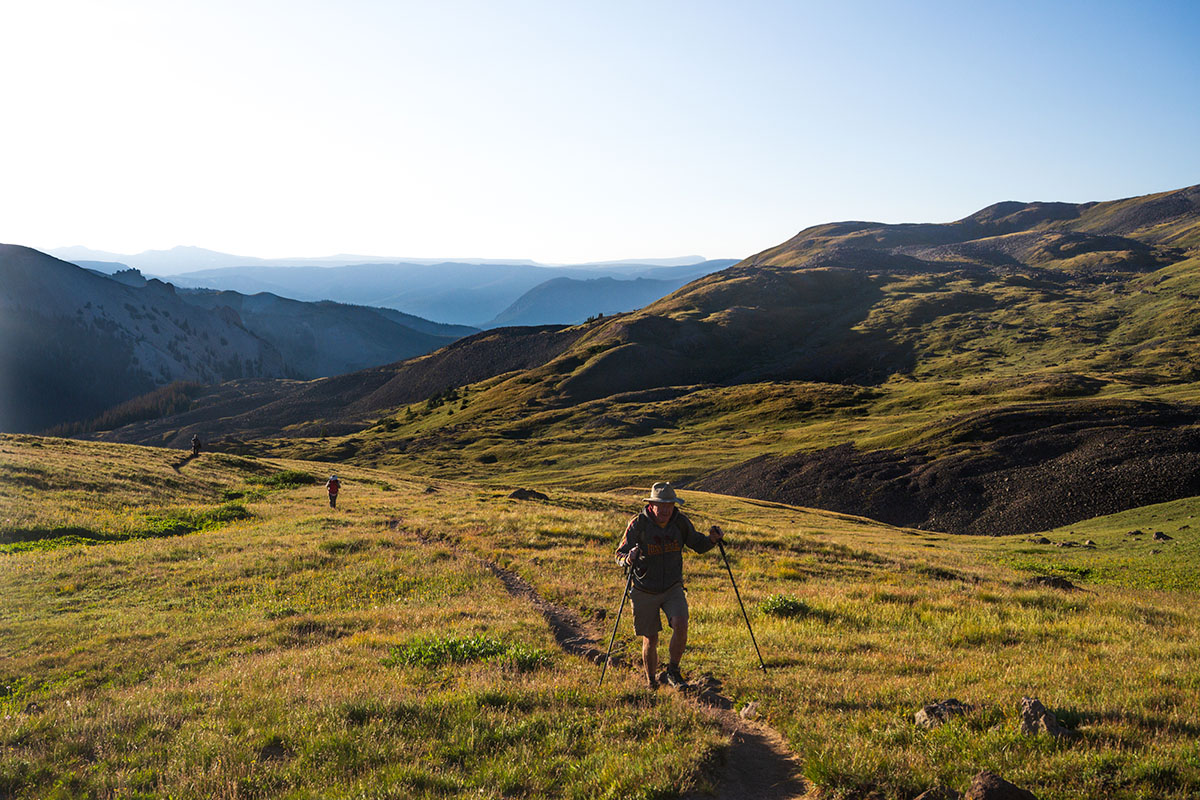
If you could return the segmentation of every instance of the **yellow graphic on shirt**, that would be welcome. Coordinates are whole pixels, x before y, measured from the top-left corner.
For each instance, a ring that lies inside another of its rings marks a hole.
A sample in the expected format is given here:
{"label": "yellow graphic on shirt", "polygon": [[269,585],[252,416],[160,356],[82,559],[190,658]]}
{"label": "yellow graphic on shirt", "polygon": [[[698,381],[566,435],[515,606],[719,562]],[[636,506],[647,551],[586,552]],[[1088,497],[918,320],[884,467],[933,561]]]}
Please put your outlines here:
{"label": "yellow graphic on shirt", "polygon": [[656,534],[648,538],[646,545],[647,554],[652,555],[660,555],[671,552],[680,552],[682,549],[682,544],[678,536],[665,536],[660,534]]}

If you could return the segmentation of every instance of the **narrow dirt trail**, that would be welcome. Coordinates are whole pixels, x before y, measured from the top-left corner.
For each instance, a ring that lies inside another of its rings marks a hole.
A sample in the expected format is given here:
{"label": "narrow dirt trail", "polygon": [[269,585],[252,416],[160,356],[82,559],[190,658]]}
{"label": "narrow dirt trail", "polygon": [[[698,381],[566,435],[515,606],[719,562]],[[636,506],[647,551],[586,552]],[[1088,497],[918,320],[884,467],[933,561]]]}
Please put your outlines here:
{"label": "narrow dirt trail", "polygon": [[[714,793],[689,793],[680,800],[795,800],[814,797],[800,774],[800,766],[781,735],[769,726],[743,719],[734,711],[732,701],[721,693],[721,683],[707,676],[696,682],[693,690],[679,695],[694,702],[715,719],[730,738],[730,746],[719,772],[714,778]],[[530,584],[517,574],[488,559],[459,547],[453,542],[402,529],[399,520],[393,520],[388,524],[395,531],[412,535],[426,543],[438,543],[477,561],[499,579],[510,594],[533,605],[546,620],[558,645],[568,654],[582,657],[602,666],[605,654],[596,638],[573,611],[547,600]],[[625,664],[615,658],[609,664],[617,669]]]}

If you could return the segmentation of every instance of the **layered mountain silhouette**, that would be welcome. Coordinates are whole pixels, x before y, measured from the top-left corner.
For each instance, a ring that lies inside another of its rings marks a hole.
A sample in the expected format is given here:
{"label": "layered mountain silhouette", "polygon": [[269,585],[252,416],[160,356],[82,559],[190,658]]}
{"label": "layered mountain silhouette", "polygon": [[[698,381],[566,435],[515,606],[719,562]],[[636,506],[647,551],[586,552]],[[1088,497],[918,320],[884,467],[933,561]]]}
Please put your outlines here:
{"label": "layered mountain silhouette", "polygon": [[[1002,202],[952,223],[899,225],[849,221],[817,226],[722,271],[701,278],[641,309],[574,326],[491,330],[415,360],[298,386],[256,383],[256,407],[234,414],[235,385],[210,394],[211,415],[168,418],[105,435],[123,441],[173,442],[218,419],[229,440],[285,439],[353,433],[340,441],[305,445],[303,453],[370,462],[398,452],[418,463],[511,440],[523,443],[508,455],[534,465],[550,447],[556,459],[583,459],[607,442],[625,451],[669,453],[678,481],[697,487],[869,515],[898,524],[972,533],[1008,533],[1040,529],[1119,509],[1200,493],[1200,457],[1196,450],[1200,380],[1200,186],[1148,196],[1092,204]],[[451,418],[422,417],[412,404],[470,384],[471,403]],[[733,447],[720,437],[736,434],[757,444]],[[706,439],[684,433],[702,423]]]}
{"label": "layered mountain silhouette", "polygon": [[581,323],[593,317],[636,310],[672,293],[693,280],[737,263],[731,260],[717,260],[673,267],[648,268],[638,273],[639,277],[629,278],[604,277],[583,279],[563,277],[551,279],[529,290],[483,327],[490,327]]}
{"label": "layered mountain silhouette", "polygon": [[[179,246],[166,250],[150,250],[135,254],[121,254],[78,246],[52,249],[49,254],[66,261],[82,265],[82,262],[115,263],[156,275],[169,276],[192,271],[249,266],[305,266],[332,267],[376,263],[395,263],[430,264],[443,263],[448,259],[416,259],[343,254],[330,256],[269,259],[231,254],[192,246]],[[464,263],[484,264],[499,263],[535,265],[531,260],[517,260],[459,259]]]}
{"label": "layered mountain silhouette", "polygon": [[439,324],[389,309],[379,309],[324,301],[309,303],[284,298],[268,293],[245,295],[236,292],[204,290],[181,290],[177,293],[187,303],[209,309],[218,314],[233,310],[246,328],[275,347],[290,370],[301,377],[312,378],[340,374],[429,353],[477,330],[469,327]]}
{"label": "layered mountain silhouette", "polygon": [[[247,294],[266,292],[304,301],[326,300],[377,307],[387,307],[427,319],[478,327],[491,327],[502,323],[496,319],[515,304],[527,308],[529,320],[518,313],[510,315],[503,324],[545,323],[572,324],[598,313],[633,310],[663,295],[648,296],[636,279],[667,281],[659,286],[666,293],[693,279],[736,263],[732,260],[700,261],[684,265],[661,265],[642,262],[556,267],[515,263],[371,263],[331,267],[309,266],[243,266],[188,272],[171,277],[177,286],[232,290]],[[522,296],[549,281],[561,278],[576,279],[569,306],[558,310],[530,301],[522,301]],[[588,302],[588,294],[601,292],[591,281],[604,276],[615,280],[596,302]]]}
{"label": "layered mountain silhouette", "polygon": [[411,357],[440,348],[475,329],[434,324],[394,312],[329,303],[303,303],[265,294],[248,297],[229,292],[187,292],[158,280],[147,280],[134,269],[104,276],[28,248],[0,244],[0,344],[0,431],[30,431],[87,419],[116,404],[174,381],[213,383],[246,377],[314,378]]}

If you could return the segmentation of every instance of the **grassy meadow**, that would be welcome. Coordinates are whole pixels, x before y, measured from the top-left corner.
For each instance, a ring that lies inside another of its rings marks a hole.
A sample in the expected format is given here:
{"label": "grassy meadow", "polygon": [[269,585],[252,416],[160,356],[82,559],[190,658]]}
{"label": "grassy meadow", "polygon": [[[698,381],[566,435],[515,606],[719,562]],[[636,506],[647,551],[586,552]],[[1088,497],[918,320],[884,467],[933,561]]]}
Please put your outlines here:
{"label": "grassy meadow", "polygon": [[[330,467],[314,462],[205,454],[24,436],[0,436],[0,798],[136,798],[673,797],[710,788],[728,751],[721,718],[685,695],[641,688],[638,647],[626,612],[615,646],[624,661],[598,689],[599,666],[560,650],[537,608],[508,592],[488,564],[516,572],[546,599],[576,612],[604,647],[623,582],[610,554],[645,487],[589,492],[546,487],[548,502],[511,500],[499,481],[417,477],[394,468],[337,467],[343,486],[338,509],[329,509],[322,485]],[[686,558],[692,622],[685,673],[714,676],[737,708],[755,701],[764,721],[782,733],[819,796],[909,798],[937,784],[963,791],[979,769],[990,769],[1043,798],[1186,798],[1200,795],[1200,616],[1195,589],[1197,500],[1179,501],[1046,532],[1049,546],[1024,538],[958,537],[891,527],[860,518],[699,493],[684,493],[693,520],[725,527],[731,564],[769,671],[762,673],[718,552]],[[1020,699],[1035,695],[1078,735],[1065,741],[1019,733]],[[934,730],[917,728],[912,715],[925,704],[952,697],[972,711]],[[1068,576],[1078,592],[1029,585],[1035,575]]]}

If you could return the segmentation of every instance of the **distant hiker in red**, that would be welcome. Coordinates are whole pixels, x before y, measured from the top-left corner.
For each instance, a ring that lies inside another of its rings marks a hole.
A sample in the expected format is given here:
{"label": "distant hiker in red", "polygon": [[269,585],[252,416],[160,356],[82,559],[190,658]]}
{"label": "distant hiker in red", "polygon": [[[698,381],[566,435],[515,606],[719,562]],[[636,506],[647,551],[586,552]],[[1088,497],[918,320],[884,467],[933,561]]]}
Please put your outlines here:
{"label": "distant hiker in red", "polygon": [[336,507],[337,496],[340,488],[340,483],[336,475],[332,475],[326,483],[326,487],[328,492],[330,507]]}
{"label": "distant hiker in red", "polygon": [[706,536],[698,532],[692,523],[676,506],[683,504],[669,483],[655,483],[642,511],[630,521],[616,555],[617,563],[633,571],[630,594],[634,615],[634,633],[643,638],[642,654],[650,689],[657,688],[658,640],[661,629],[661,613],[665,613],[672,631],[669,647],[669,664],[665,674],[666,682],[677,688],[687,687],[687,683],[680,671],[680,662],[687,643],[688,607],[682,576],[682,553],[685,546],[699,553],[706,552],[723,539],[723,532],[714,524]]}

